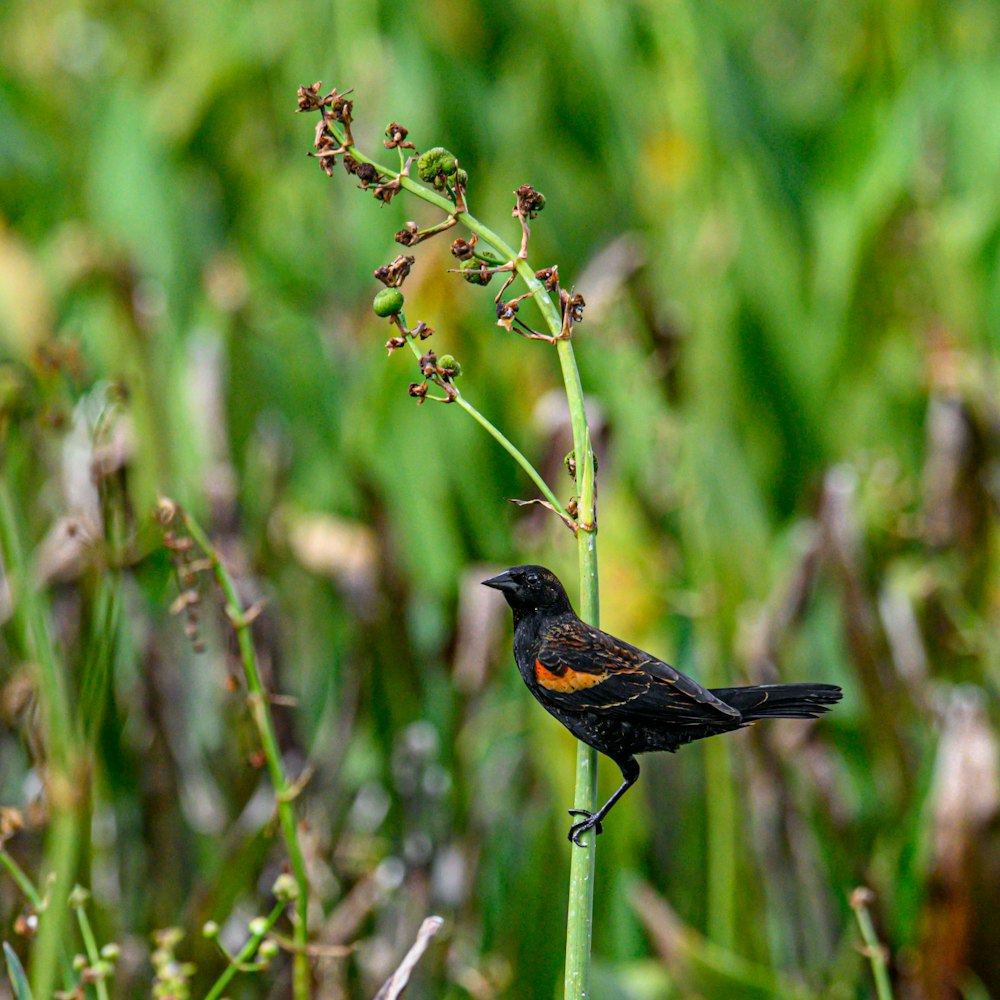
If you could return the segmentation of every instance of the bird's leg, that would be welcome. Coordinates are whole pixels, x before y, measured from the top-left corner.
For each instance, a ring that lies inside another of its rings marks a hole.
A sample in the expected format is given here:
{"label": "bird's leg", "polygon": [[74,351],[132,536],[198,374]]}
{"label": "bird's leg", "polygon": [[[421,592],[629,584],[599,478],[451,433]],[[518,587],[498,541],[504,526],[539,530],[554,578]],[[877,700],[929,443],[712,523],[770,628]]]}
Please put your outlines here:
{"label": "bird's leg", "polygon": [[621,785],[611,796],[597,812],[579,809],[568,810],[571,816],[585,816],[583,820],[572,825],[569,831],[568,838],[580,847],[585,846],[579,839],[583,833],[591,829],[595,829],[595,835],[599,835],[602,831],[602,821],[614,805],[622,796],[638,779],[640,772],[639,766],[634,757],[630,756],[623,760],[615,762],[619,764],[624,779]]}

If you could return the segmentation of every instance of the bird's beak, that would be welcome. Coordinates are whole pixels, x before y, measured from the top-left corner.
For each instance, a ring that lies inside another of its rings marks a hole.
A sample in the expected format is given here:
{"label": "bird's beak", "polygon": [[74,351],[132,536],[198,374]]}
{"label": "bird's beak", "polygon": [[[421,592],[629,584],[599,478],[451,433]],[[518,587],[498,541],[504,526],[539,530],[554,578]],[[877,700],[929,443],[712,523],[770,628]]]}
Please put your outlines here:
{"label": "bird's beak", "polygon": [[496,589],[502,592],[515,589],[517,585],[515,581],[508,571],[504,572],[488,580],[482,581],[482,585]]}

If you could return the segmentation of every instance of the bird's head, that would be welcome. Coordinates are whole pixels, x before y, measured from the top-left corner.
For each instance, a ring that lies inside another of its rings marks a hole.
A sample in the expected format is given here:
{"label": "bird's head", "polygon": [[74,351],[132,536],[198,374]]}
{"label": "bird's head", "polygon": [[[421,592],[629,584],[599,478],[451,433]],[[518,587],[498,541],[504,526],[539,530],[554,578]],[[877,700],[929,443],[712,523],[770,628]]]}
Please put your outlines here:
{"label": "bird's head", "polygon": [[509,605],[517,612],[543,611],[550,613],[560,613],[573,610],[571,604],[563,586],[554,573],[543,567],[536,565],[524,565],[511,568],[488,580],[483,581],[483,585],[496,589],[502,592]]}

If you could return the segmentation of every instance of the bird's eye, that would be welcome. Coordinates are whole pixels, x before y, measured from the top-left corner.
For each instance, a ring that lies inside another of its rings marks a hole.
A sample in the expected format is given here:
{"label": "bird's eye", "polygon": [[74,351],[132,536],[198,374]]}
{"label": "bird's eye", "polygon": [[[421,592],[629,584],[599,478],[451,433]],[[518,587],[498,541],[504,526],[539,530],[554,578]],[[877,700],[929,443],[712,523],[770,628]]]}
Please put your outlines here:
{"label": "bird's eye", "polygon": [[539,582],[539,577],[535,574],[530,574],[527,578],[527,583],[530,585],[537,585]]}

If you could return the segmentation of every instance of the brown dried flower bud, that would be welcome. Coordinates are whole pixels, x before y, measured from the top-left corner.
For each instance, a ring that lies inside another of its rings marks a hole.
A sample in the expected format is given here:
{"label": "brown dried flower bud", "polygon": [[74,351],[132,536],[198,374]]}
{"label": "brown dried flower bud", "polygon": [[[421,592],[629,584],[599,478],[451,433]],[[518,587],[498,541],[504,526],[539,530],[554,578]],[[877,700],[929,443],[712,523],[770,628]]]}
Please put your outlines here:
{"label": "brown dried flower bud", "polygon": [[333,99],[331,103],[331,114],[334,119],[348,126],[352,121],[353,101],[346,98],[346,96],[340,95],[335,96],[331,95]]}
{"label": "brown dried flower bud", "polygon": [[419,230],[415,222],[407,222],[406,227],[395,234],[395,241],[405,246],[411,246],[419,242]]}
{"label": "brown dried flower bud", "polygon": [[345,154],[342,161],[345,169],[348,174],[357,174],[360,165],[356,159],[348,154]]}
{"label": "brown dried flower bud", "polygon": [[374,271],[374,277],[389,287],[400,287],[408,276],[416,259],[412,256],[399,255],[387,265],[381,266]]}
{"label": "brown dried flower bud", "polygon": [[397,178],[387,183],[381,183],[374,189],[373,193],[376,200],[388,205],[396,194],[400,192],[401,186]]}
{"label": "brown dried flower bud", "polygon": [[411,336],[418,337],[422,340],[426,339],[433,335],[434,329],[430,327],[423,321],[419,321],[416,327],[411,332]]}
{"label": "brown dried flower bud", "polygon": [[530,185],[526,184],[519,187],[515,193],[517,200],[513,215],[530,219],[534,219],[545,206],[545,197]]}
{"label": "brown dried flower bud", "polygon": [[354,172],[360,181],[362,189],[367,190],[370,184],[376,183],[380,180],[380,176],[376,168],[371,163],[360,163]]}
{"label": "brown dried flower bud", "polygon": [[451,253],[459,260],[469,260],[473,258],[474,252],[473,246],[469,242],[462,238],[458,238],[451,244]]}
{"label": "brown dried flower bud", "polygon": [[431,377],[437,373],[437,357],[434,351],[429,351],[419,359],[419,366],[422,373],[427,377]]}
{"label": "brown dried flower bud", "polygon": [[515,301],[506,302],[501,300],[496,305],[497,324],[507,330],[511,331],[518,309],[518,303]]}
{"label": "brown dried flower bud", "polygon": [[428,391],[428,384],[424,382],[422,383],[410,383],[408,390],[409,395],[417,399],[419,405],[423,403]]}
{"label": "brown dried flower bud", "polygon": [[408,129],[396,122],[392,122],[387,127],[385,131],[387,138],[384,142],[384,147],[388,149],[395,148],[402,148],[415,149],[414,143],[406,141],[408,133]]}
{"label": "brown dried flower bud", "polygon": [[536,278],[542,282],[547,291],[552,291],[558,284],[559,278],[557,265],[551,267],[542,269],[536,272]]}
{"label": "brown dried flower bud", "polygon": [[568,297],[566,301],[566,311],[568,312],[570,319],[573,323],[578,323],[582,322],[583,316],[583,311],[586,304],[582,294],[577,293]]}
{"label": "brown dried flower bud", "polygon": [[323,82],[317,81],[311,86],[307,87],[299,86],[297,93],[297,112],[306,112],[318,110],[323,106],[324,101],[320,98],[319,93]]}
{"label": "brown dried flower bud", "polygon": [[406,342],[405,337],[401,336],[397,336],[388,339],[385,344],[388,354],[391,355],[396,350],[405,346]]}

